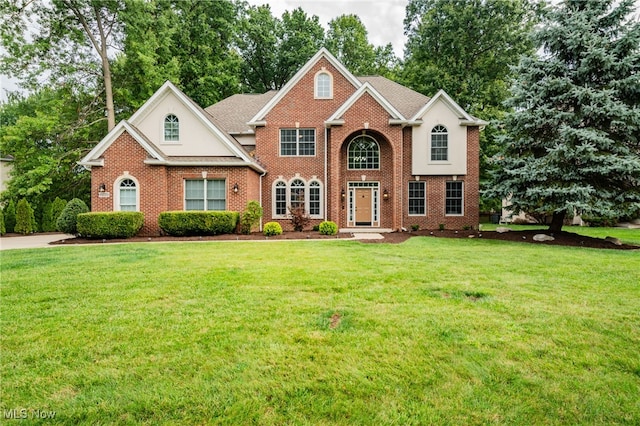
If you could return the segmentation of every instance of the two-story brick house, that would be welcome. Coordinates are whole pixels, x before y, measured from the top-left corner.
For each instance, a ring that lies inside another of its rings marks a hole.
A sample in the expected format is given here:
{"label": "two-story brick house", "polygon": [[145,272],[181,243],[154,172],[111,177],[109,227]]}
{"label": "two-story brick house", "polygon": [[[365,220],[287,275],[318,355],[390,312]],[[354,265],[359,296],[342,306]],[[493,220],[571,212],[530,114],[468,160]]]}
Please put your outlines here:
{"label": "two-story brick house", "polygon": [[397,230],[417,224],[422,228],[436,228],[441,224],[453,229],[478,225],[479,169],[479,131],[486,123],[468,114],[442,90],[430,98],[379,76],[355,77],[328,50],[322,49],[307,62],[281,90],[255,95],[234,95],[204,110],[168,81],[129,119],[121,122],[79,163],[91,169],[92,211],[137,210],[145,213],[144,234],[159,234],[157,219],[159,212],[171,210],[243,210],[249,200],[258,200],[264,208],[263,221],[279,221],[285,229],[290,228],[289,208],[303,205],[313,225],[327,219],[336,222],[340,228],[359,229]]}

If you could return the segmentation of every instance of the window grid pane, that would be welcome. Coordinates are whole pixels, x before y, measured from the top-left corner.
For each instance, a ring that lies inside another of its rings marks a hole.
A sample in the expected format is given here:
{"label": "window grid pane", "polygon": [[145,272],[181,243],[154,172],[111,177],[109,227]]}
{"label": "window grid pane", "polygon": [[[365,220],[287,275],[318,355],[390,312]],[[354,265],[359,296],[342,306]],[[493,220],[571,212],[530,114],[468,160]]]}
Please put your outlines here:
{"label": "window grid pane", "polygon": [[204,180],[185,180],[185,210],[204,210]]}
{"label": "window grid pane", "polygon": [[275,195],[275,203],[276,215],[282,216],[286,215],[286,184],[283,182],[279,182],[276,184]]}
{"label": "window grid pane", "polygon": [[425,182],[409,182],[409,215],[425,215]]}
{"label": "window grid pane", "polygon": [[280,129],[280,156],[315,156],[315,129]]}
{"label": "window grid pane", "polygon": [[207,210],[218,210],[222,211],[226,209],[226,192],[225,181],[220,179],[215,180],[206,180],[207,196]]}
{"label": "window grid pane", "polygon": [[169,115],[165,118],[164,125],[164,141],[179,141],[179,122],[178,118],[174,115]]}
{"label": "window grid pane", "polygon": [[431,161],[448,161],[448,136],[447,129],[443,126],[437,126],[432,129],[431,138]]}
{"label": "window grid pane", "polygon": [[320,201],[321,199],[320,186],[318,182],[313,182],[310,184],[309,197],[309,214],[311,215],[320,216]]}
{"label": "window grid pane", "polygon": [[348,169],[379,169],[379,146],[375,140],[366,136],[359,136],[350,143],[348,151]]}
{"label": "window grid pane", "polygon": [[137,192],[136,185],[134,181],[130,179],[124,179],[120,184],[119,192],[120,211],[136,211],[137,203]]}
{"label": "window grid pane", "polygon": [[317,76],[317,97],[322,98],[327,98],[331,97],[331,83],[329,74],[322,73]]}
{"label": "window grid pane", "polygon": [[305,192],[304,183],[300,180],[296,180],[291,183],[290,198],[290,205],[292,210],[298,209],[300,208],[304,209],[305,203]]}
{"label": "window grid pane", "polygon": [[462,205],[463,197],[462,186],[462,182],[456,181],[458,182],[446,182],[446,214],[450,214],[455,215],[462,214]]}

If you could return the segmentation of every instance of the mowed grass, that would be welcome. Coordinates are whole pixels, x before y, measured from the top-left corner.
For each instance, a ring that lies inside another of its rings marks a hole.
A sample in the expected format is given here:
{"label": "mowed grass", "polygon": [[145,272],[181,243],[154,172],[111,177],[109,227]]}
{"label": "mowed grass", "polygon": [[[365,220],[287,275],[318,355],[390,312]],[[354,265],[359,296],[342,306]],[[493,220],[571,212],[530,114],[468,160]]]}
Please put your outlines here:
{"label": "mowed grass", "polygon": [[[636,245],[640,245],[640,229],[611,227],[591,227],[569,226],[565,226],[562,228],[563,232],[573,233],[590,237],[603,239],[609,236],[619,238],[623,243]],[[508,224],[504,225],[490,224],[482,224],[482,229],[488,231],[493,231],[498,227],[506,227],[516,231],[521,230],[532,230],[539,229],[542,231],[546,231],[549,226],[541,225],[516,225]]]}
{"label": "mowed grass", "polygon": [[540,246],[492,241],[415,237],[400,245],[337,241],[194,243],[104,245],[1,252],[1,410],[55,411],[55,418],[46,424],[452,424],[640,424],[640,252]]}

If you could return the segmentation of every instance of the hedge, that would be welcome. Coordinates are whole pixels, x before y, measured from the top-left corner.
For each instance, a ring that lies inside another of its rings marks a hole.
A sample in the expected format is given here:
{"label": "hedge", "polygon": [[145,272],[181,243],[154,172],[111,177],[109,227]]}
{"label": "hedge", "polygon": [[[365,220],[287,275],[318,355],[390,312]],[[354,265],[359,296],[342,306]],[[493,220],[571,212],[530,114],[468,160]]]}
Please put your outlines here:
{"label": "hedge", "polygon": [[102,212],[82,213],[77,215],[77,229],[78,233],[89,238],[111,239],[112,238],[129,238],[135,236],[143,226],[144,220],[144,213],[128,211],[126,212]]}
{"label": "hedge", "polygon": [[160,228],[169,235],[176,236],[207,235],[213,235],[234,233],[239,219],[239,213],[232,211],[170,211],[160,213],[158,220]]}

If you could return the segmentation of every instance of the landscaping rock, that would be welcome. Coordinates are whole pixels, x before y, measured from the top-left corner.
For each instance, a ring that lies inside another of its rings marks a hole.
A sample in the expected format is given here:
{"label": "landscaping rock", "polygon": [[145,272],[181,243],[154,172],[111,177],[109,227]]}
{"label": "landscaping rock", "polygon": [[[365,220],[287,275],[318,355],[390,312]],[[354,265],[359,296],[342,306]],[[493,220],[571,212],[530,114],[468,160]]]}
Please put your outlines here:
{"label": "landscaping rock", "polygon": [[502,227],[497,227],[496,230],[497,233],[503,233],[510,232],[511,230],[510,228]]}
{"label": "landscaping rock", "polygon": [[611,243],[619,246],[623,244],[622,243],[620,239],[614,237],[608,236],[606,238],[605,236],[605,241],[607,241]]}
{"label": "landscaping rock", "polygon": [[555,238],[551,236],[544,234],[537,234],[533,236],[533,240],[538,242],[553,241],[555,240]]}

